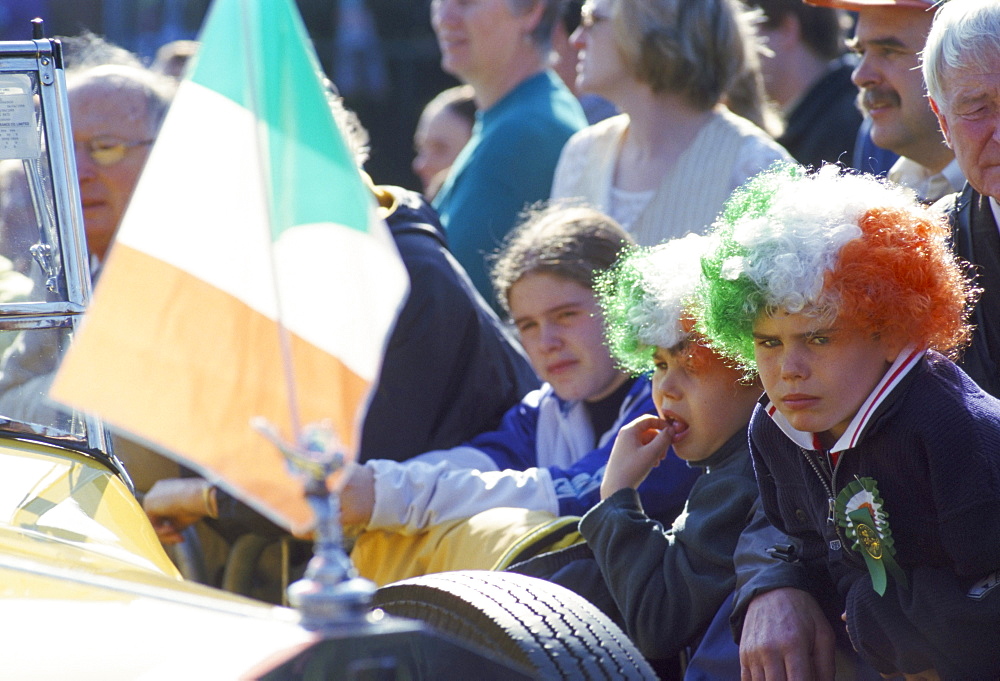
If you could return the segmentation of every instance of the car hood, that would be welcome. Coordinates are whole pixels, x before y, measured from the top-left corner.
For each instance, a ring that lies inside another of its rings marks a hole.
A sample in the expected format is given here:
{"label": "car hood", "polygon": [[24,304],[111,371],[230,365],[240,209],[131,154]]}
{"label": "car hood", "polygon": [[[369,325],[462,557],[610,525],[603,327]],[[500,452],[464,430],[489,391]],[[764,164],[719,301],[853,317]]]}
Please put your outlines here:
{"label": "car hood", "polygon": [[0,639],[5,651],[1,667],[8,678],[96,680],[138,680],[200,678],[236,679],[256,677],[253,670],[266,668],[268,659],[282,659],[315,641],[316,636],[300,627],[296,611],[256,602],[199,585],[168,579],[158,586],[149,580],[135,581],[124,576],[90,573],[71,567],[0,554],[0,579],[4,617],[0,623]]}
{"label": "car hood", "polygon": [[316,636],[300,627],[297,612],[183,580],[163,549],[135,497],[118,477],[98,462],[80,453],[35,442],[8,440],[0,442],[0,467],[5,471],[0,486],[0,609],[0,644],[5,652],[0,667],[5,678],[58,679],[129,679],[252,678],[251,670],[273,654],[286,658],[288,651],[313,642]]}

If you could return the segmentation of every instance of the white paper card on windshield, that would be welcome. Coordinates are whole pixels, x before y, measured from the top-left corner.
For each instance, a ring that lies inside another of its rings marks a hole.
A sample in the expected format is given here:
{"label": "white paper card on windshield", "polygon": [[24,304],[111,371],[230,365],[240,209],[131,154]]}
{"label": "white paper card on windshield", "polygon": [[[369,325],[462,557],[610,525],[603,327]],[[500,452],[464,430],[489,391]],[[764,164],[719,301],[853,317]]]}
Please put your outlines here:
{"label": "white paper card on windshield", "polygon": [[0,74],[0,159],[37,159],[41,156],[40,134],[36,122],[31,80],[26,74]]}

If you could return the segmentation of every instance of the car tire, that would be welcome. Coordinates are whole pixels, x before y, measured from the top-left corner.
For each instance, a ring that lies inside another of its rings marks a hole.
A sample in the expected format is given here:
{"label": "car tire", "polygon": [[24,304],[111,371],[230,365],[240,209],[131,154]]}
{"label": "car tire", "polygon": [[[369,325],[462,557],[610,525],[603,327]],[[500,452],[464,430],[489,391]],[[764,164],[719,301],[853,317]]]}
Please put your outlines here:
{"label": "car tire", "polygon": [[469,570],[430,574],[389,584],[378,589],[372,605],[392,615],[420,620],[434,629],[486,650],[526,670],[535,678],[587,680],[657,679],[657,675],[620,628],[588,601],[566,588],[544,580],[515,573]]}

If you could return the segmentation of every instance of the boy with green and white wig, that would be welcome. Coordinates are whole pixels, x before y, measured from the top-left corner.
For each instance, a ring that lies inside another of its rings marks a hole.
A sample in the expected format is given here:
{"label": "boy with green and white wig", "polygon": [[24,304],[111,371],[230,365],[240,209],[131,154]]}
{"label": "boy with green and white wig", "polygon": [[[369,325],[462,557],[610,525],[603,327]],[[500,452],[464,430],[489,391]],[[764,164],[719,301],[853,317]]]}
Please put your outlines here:
{"label": "boy with green and white wig", "polygon": [[[623,367],[635,374],[652,371],[653,398],[658,414],[639,418],[620,429],[600,487],[602,501],[583,517],[579,528],[592,550],[608,589],[626,630],[647,658],[657,662],[688,651],[687,678],[739,678],[739,660],[728,622],[735,577],[732,554],[758,493],[747,446],[746,427],[761,388],[742,372],[710,350],[695,331],[692,300],[699,277],[699,260],[710,240],[692,235],[651,248],[632,251],[599,280],[597,288],[612,354]],[[672,447],[678,457],[704,471],[692,487],[684,511],[668,529],[645,515],[636,488]],[[553,579],[600,603],[593,585],[563,581],[557,573]]]}
{"label": "boy with green and white wig", "polygon": [[606,337],[613,356],[624,369],[634,374],[648,373],[655,369],[653,354],[657,347],[672,347],[689,339],[693,326],[693,319],[689,312],[701,273],[700,257],[712,244],[709,237],[693,234],[649,248],[638,247],[632,250],[611,269],[597,279],[596,288],[604,313]]}

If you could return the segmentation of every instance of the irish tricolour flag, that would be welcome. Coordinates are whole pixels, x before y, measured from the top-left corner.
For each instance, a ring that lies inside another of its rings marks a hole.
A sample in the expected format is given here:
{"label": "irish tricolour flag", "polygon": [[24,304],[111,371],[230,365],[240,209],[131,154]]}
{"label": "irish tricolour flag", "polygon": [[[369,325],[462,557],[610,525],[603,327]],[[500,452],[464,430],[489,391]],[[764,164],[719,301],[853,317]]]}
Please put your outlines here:
{"label": "irish tricolour flag", "polygon": [[179,88],[95,289],[94,302],[52,388],[52,397],[104,416],[105,421],[183,460],[213,480],[222,480],[274,519],[296,531],[309,527],[312,515],[301,495],[288,492],[295,485],[278,450],[249,425],[258,416],[269,420],[290,441],[297,425],[331,421],[349,456],[356,448],[360,415],[378,371],[385,342],[407,290],[408,279],[386,225],[377,219],[375,202],[333,120],[317,59],[291,0],[216,0],[203,27],[199,57]]}

